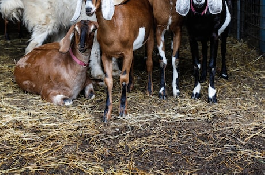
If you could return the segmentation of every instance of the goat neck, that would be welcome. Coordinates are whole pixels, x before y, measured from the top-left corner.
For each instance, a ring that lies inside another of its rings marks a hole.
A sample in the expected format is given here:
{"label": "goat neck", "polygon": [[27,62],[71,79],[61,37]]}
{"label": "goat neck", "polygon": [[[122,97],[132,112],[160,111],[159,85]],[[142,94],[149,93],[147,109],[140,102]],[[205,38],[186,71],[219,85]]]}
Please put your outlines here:
{"label": "goat neck", "polygon": [[208,7],[208,0],[207,3],[205,3],[202,7],[198,8],[195,6],[194,8],[193,1],[191,0],[190,7],[191,5],[191,9],[194,14],[198,14],[203,15],[207,13]]}
{"label": "goat neck", "polygon": [[88,63],[90,55],[90,49],[88,49],[83,53],[80,52],[78,48],[75,47],[77,46],[72,46],[71,48],[70,46],[69,53],[71,56],[71,57],[76,63],[77,64],[81,66],[86,67],[89,65]]}

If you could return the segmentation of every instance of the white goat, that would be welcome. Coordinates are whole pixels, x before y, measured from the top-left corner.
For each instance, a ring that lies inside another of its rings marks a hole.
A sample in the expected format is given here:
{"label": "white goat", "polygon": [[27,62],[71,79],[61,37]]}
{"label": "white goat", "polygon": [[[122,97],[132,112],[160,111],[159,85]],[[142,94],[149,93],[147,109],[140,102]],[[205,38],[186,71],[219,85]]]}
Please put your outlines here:
{"label": "white goat", "polygon": [[[43,44],[48,38],[48,37],[52,37],[50,42],[60,41],[66,33],[71,25],[78,21],[83,20],[89,20],[96,21],[95,15],[90,17],[86,15],[84,6],[85,6],[84,2],[70,0],[10,0],[2,0],[1,9],[2,16],[7,19],[18,18],[21,14],[21,10],[24,10],[23,17],[23,21],[29,32],[32,32],[31,38],[29,43],[25,51],[26,54],[35,48]],[[90,63],[91,73],[92,77],[100,79],[104,79],[104,74],[101,67],[100,56],[100,50],[99,45],[95,36],[94,42],[91,53],[91,59]],[[81,6],[81,14],[78,19],[71,21],[71,20],[74,15],[77,6]]]}

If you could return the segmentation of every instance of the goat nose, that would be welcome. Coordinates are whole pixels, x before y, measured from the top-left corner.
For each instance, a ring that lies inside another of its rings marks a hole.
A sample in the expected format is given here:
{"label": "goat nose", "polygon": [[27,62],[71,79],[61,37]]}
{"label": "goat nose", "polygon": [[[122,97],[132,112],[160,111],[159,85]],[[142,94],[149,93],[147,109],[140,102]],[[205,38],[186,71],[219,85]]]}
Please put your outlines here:
{"label": "goat nose", "polygon": [[92,13],[92,8],[88,7],[86,9],[86,14],[90,16]]}

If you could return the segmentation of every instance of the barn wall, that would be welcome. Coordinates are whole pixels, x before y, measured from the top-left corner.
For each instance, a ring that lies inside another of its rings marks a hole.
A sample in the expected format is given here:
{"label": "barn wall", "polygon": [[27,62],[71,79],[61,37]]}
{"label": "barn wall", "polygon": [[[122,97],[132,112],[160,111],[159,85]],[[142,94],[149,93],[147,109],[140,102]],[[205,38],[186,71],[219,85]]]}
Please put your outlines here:
{"label": "barn wall", "polygon": [[231,25],[231,33],[239,39],[244,39],[242,40],[247,41],[250,46],[254,47],[259,51],[263,53],[265,53],[265,0],[236,0],[232,2],[233,4],[232,20]]}

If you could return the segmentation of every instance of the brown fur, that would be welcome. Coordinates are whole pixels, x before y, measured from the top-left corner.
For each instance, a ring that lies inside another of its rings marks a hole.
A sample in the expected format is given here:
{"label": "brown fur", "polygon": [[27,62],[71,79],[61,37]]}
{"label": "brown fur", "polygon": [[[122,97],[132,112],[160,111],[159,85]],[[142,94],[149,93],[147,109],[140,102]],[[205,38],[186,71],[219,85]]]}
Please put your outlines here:
{"label": "brown fur", "polygon": [[[165,41],[162,40],[161,37],[166,30],[170,30],[173,34],[173,44],[172,57],[175,57],[177,52],[179,51],[180,44],[181,40],[181,33],[183,17],[179,15],[176,11],[175,4],[176,6],[176,0],[149,0],[149,1],[153,8],[153,12],[155,20],[156,26],[156,35],[157,47],[160,47],[160,44],[163,43],[163,45],[162,49],[165,53]],[[165,90],[163,93],[161,90],[160,98],[165,98],[166,94],[165,95]],[[176,65],[177,68],[179,59],[177,57],[176,61],[177,62],[171,63]],[[165,75],[165,69],[167,65],[164,65],[163,70],[164,71],[163,75]],[[160,66],[164,64],[162,60],[160,60]],[[171,17],[171,24],[169,25],[168,26],[169,20]],[[162,84],[162,80],[161,82],[161,86],[165,86],[165,84]],[[179,94],[174,94],[174,96],[178,95]],[[165,76],[163,80],[166,80]],[[166,89],[166,87],[163,88]]]}
{"label": "brown fur", "polygon": [[[81,21],[71,27],[65,37],[61,41],[60,43],[49,43],[36,48],[19,60],[14,71],[15,79],[18,85],[24,90],[33,93],[40,94],[43,99],[58,105],[71,104],[73,98],[74,100],[83,88],[87,87],[91,87],[86,89],[87,98],[93,92],[92,81],[86,76],[87,68],[76,63],[72,58],[68,51],[71,46],[74,55],[85,63],[88,63],[93,42],[94,30],[98,26],[96,22],[89,21],[88,24],[86,38],[86,52],[83,53],[79,52],[79,33],[76,29],[81,30]],[[72,40],[70,40],[70,35],[73,34]],[[71,41],[73,45],[70,45]]]}
{"label": "brown fur", "polygon": [[[115,6],[115,11],[114,15],[111,20],[106,20],[103,18],[101,9],[100,5],[101,1],[99,0],[93,0],[94,5],[98,8],[96,12],[97,18],[99,24],[99,28],[97,32],[97,38],[99,43],[101,47],[103,64],[106,75],[105,82],[107,86],[107,91],[108,95],[107,99],[106,108],[104,114],[103,120],[106,121],[111,118],[112,106],[112,89],[113,85],[112,70],[112,57],[121,58],[123,59],[123,64],[121,73],[120,78],[120,86],[124,88],[124,82],[127,86],[129,83],[129,74],[133,60],[133,44],[137,37],[139,33],[139,28],[145,27],[145,39],[144,39],[147,44],[147,53],[148,57],[146,62],[148,74],[151,86],[151,87],[148,87],[148,94],[151,94],[153,90],[152,88],[152,67],[153,69],[152,54],[154,41],[153,36],[153,16],[151,7],[148,0],[130,0],[123,4]],[[125,96],[125,102],[120,102],[120,116],[127,115],[127,105],[126,94]],[[121,94],[121,99],[124,98]]]}

